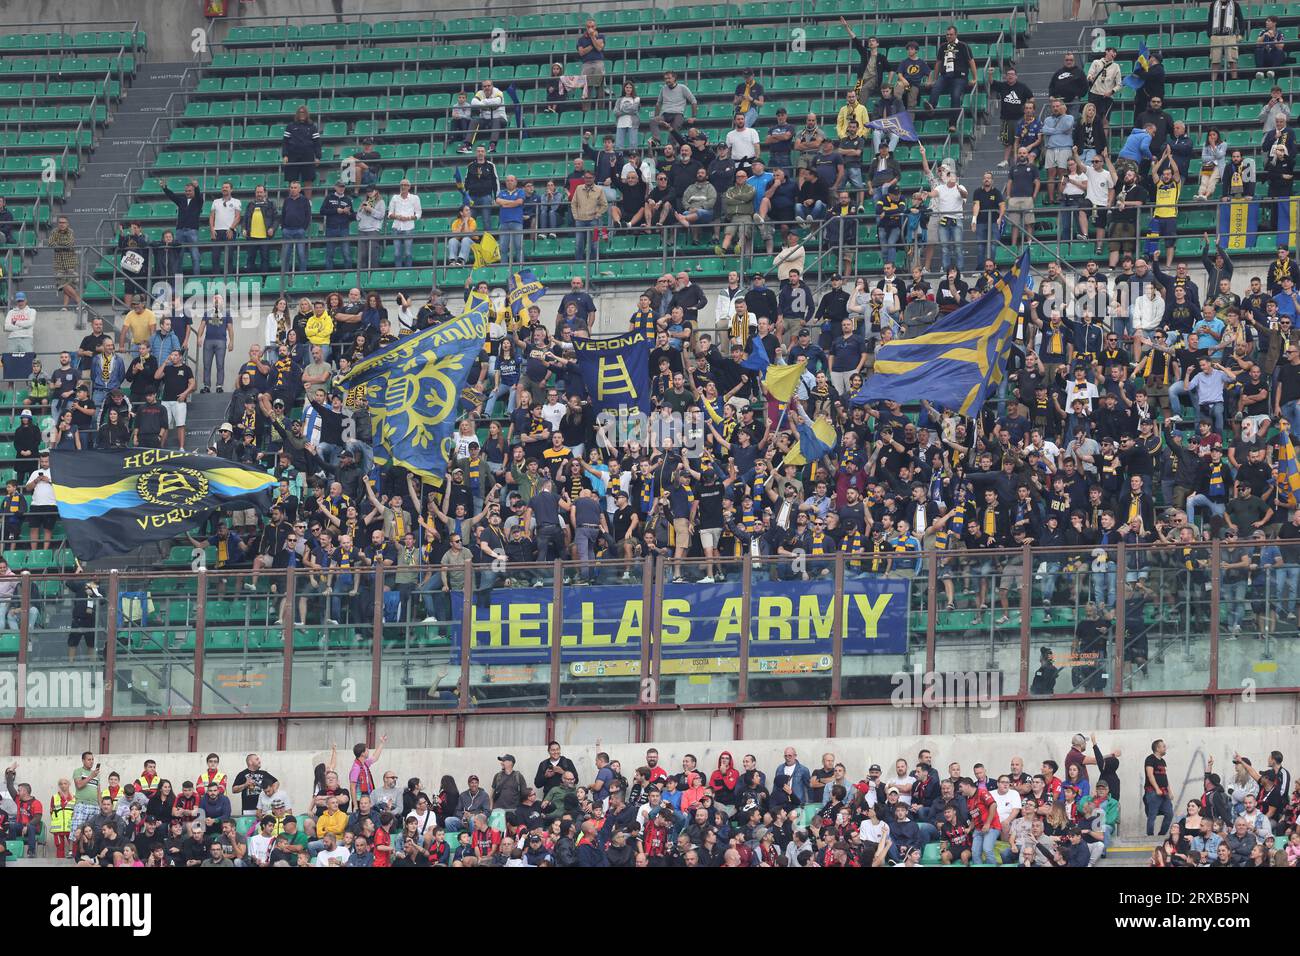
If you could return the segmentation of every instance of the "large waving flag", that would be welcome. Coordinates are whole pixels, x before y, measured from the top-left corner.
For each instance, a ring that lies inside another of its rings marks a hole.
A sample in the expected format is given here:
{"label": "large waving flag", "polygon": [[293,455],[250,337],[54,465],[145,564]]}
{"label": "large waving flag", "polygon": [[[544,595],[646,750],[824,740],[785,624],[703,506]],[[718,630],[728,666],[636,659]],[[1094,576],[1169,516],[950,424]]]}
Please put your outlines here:
{"label": "large waving flag", "polygon": [[763,375],[771,364],[765,345],[756,337],[751,337],[749,354],[740,364],[744,369]]}
{"label": "large waving flag", "polygon": [[375,459],[378,464],[395,464],[433,482],[442,479],[454,448],[453,432],[460,400],[473,359],[483,349],[491,306],[489,299],[474,294],[467,303],[466,312],[423,331],[396,341],[356,364],[338,383],[347,389],[365,384],[376,441]]}
{"label": "large waving flag", "polygon": [[912,118],[908,111],[903,111],[891,116],[882,117],[868,122],[867,127],[873,130],[879,130],[886,135],[898,135],[900,141],[913,142],[920,142]]}
{"label": "large waving flag", "polygon": [[266,473],[214,456],[189,454],[182,450],[134,448],[92,451],[53,451],[51,458],[51,481],[58,511],[64,523],[72,552],[85,561],[106,555],[127,553],[147,543],[169,539],[202,526],[211,511],[222,509],[269,509],[277,480]]}
{"label": "large waving flag", "polygon": [[611,337],[583,337],[572,339],[579,370],[591,398],[592,411],[596,413],[623,408],[635,408],[647,415],[651,409],[651,397],[649,367],[650,342],[639,331]]}
{"label": "large waving flag", "polygon": [[820,418],[810,424],[806,418],[802,418],[796,426],[799,442],[783,459],[784,463],[797,465],[818,461],[833,450],[838,442],[838,434],[833,424],[825,418]]}
{"label": "large waving flag", "polygon": [[806,366],[806,360],[801,359],[793,365],[769,365],[763,376],[763,385],[768,394],[779,402],[786,403],[790,402],[797,388]]}
{"label": "large waving flag", "polygon": [[532,270],[523,270],[512,273],[509,280],[507,294],[507,302],[516,319],[523,319],[532,305],[537,304],[548,291],[546,286],[540,281]]}
{"label": "large waving flag", "polygon": [[892,341],[878,348],[873,372],[852,400],[853,405],[881,400],[904,402],[927,399],[937,407],[950,409],[968,417],[978,413],[991,386],[1001,381],[1018,318],[1018,310],[1029,273],[1029,253],[1026,249],[1017,264],[978,300],[968,303],[934,324],[927,332],[912,338]]}
{"label": "large waving flag", "polygon": [[1297,465],[1296,453],[1287,420],[1282,418],[1280,440],[1277,450],[1277,499],[1287,508],[1300,507],[1300,469]]}
{"label": "large waving flag", "polygon": [[1134,64],[1133,71],[1124,80],[1124,85],[1135,90],[1140,89],[1144,86],[1147,71],[1150,65],[1149,60],[1149,51],[1146,43],[1142,42],[1139,47],[1138,54]]}
{"label": "large waving flag", "polygon": [[471,248],[473,255],[473,261],[472,270],[501,262],[499,242],[489,233],[484,231],[477,241],[471,240]]}

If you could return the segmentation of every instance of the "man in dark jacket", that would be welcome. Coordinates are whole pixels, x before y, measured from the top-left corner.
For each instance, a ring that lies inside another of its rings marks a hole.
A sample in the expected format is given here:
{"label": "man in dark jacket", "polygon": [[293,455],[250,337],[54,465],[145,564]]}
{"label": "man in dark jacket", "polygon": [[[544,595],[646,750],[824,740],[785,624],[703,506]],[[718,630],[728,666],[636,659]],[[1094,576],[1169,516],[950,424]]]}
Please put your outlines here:
{"label": "man in dark jacket", "polygon": [[502,768],[494,777],[492,783],[492,806],[498,809],[513,810],[519,806],[527,786],[525,779],[515,768],[515,757],[511,754],[506,754],[498,758]]}
{"label": "man in dark jacket", "polygon": [[185,185],[182,196],[176,195],[161,178],[158,182],[165,196],[177,206],[177,218],[175,226],[175,237],[182,250],[189,251],[192,271],[190,275],[198,275],[201,270],[198,244],[204,199],[198,181],[193,179]]}
{"label": "man in dark jacket", "polygon": [[304,185],[307,198],[311,199],[313,185],[322,155],[320,131],[317,125],[310,121],[308,108],[305,104],[296,110],[295,119],[286,125],[282,139],[282,161],[286,182],[299,182]]}
{"label": "man in dark jacket", "polygon": [[534,780],[534,787],[543,793],[561,782],[565,772],[573,773],[575,780],[578,776],[576,767],[570,759],[561,753],[561,746],[558,742],[553,740],[548,745],[548,757],[540,763]]}
{"label": "man in dark jacket", "polygon": [[595,820],[587,820],[582,825],[581,831],[582,835],[577,846],[577,866],[586,868],[607,867],[609,863],[597,839],[598,825]]}
{"label": "man in dark jacket", "polygon": [[247,272],[254,274],[263,274],[269,271],[269,245],[278,225],[278,213],[274,201],[269,199],[264,185],[258,185],[252,202],[245,208],[242,222],[244,237],[248,241]]}
{"label": "man in dark jacket", "polygon": [[1064,56],[1062,66],[1053,74],[1048,87],[1049,97],[1055,97],[1065,102],[1070,113],[1077,117],[1079,103],[1087,92],[1088,86],[1086,75],[1077,65],[1075,55],[1068,52]]}
{"label": "man in dark jacket", "polygon": [[335,261],[336,252],[341,251],[344,271],[354,268],[351,246],[347,239],[351,222],[356,218],[355,210],[351,199],[347,193],[347,184],[340,179],[335,185],[334,190],[323,199],[320,212],[325,224],[326,248],[326,268],[332,270],[336,268]]}
{"label": "man in dark jacket", "polygon": [[500,182],[495,165],[487,159],[486,147],[478,146],[475,150],[475,159],[468,164],[463,179],[463,188],[470,201],[474,217],[480,229],[485,230],[492,228],[491,217],[497,194],[501,188]]}
{"label": "man in dark jacket", "polygon": [[288,195],[283,199],[280,214],[280,226],[281,238],[285,241],[281,253],[284,266],[290,273],[308,268],[308,258],[307,245],[304,241],[308,234],[313,216],[311,204],[307,197],[303,195],[301,185],[298,181],[292,181],[289,185]]}
{"label": "man in dark jacket", "polygon": [[168,229],[163,232],[161,239],[153,248],[153,275],[165,279],[169,279],[181,274],[183,270],[182,256],[183,252],[182,248],[176,241],[174,230]]}
{"label": "man in dark jacket", "polygon": [[683,310],[683,319],[692,327],[698,327],[698,312],[707,305],[707,297],[699,285],[693,283],[691,275],[683,270],[676,275],[676,283],[671,295],[671,306],[676,307],[680,306]]}

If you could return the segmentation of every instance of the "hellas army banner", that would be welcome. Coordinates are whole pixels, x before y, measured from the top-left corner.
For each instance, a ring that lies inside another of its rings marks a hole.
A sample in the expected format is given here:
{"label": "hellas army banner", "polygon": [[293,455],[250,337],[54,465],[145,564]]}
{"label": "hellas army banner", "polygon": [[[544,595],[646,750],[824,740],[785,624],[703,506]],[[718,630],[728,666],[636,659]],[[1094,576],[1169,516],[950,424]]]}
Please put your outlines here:
{"label": "hellas army banner", "polygon": [[[752,588],[752,616],[749,624],[751,669],[759,669],[758,659],[777,658],[797,660],[806,670],[830,670],[836,613],[844,613],[843,654],[902,654],[906,650],[910,580],[880,577],[854,580],[837,601],[832,581],[754,581]],[[574,676],[596,675],[596,663],[604,677],[637,674],[647,613],[640,586],[614,585],[563,589],[561,661]],[[665,673],[736,670],[743,627],[743,591],[739,581],[708,585],[674,584],[665,585],[660,630]],[[471,608],[471,663],[475,665],[540,665],[550,661],[553,608],[549,591],[516,588],[492,590],[486,607]],[[459,594],[453,596],[453,620],[460,621],[463,605]],[[453,640],[452,664],[460,662],[459,642]]]}

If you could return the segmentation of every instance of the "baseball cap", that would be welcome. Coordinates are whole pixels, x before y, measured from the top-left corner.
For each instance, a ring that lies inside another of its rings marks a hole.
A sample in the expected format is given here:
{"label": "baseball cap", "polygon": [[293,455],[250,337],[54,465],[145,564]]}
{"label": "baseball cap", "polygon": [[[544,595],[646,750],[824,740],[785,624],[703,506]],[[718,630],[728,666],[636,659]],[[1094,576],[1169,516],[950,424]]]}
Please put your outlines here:
{"label": "baseball cap", "polygon": [[23,409],[20,414],[20,418],[32,418],[32,413],[30,409]]}
{"label": "baseball cap", "polygon": [[25,293],[20,291],[16,293],[14,297],[16,301],[26,301],[27,297]]}
{"label": "baseball cap", "polygon": [[223,422],[220,426],[218,430],[221,431],[228,431],[233,432],[233,426],[228,422]]}
{"label": "baseball cap", "polygon": [[887,794],[892,793],[896,794],[901,793],[897,787],[892,786],[887,789]]}
{"label": "baseball cap", "polygon": [[515,756],[508,753],[498,757],[498,761],[509,761],[513,763],[517,763]]}
{"label": "baseball cap", "polygon": [[882,767],[878,764],[873,763],[869,768],[867,772],[881,772]]}

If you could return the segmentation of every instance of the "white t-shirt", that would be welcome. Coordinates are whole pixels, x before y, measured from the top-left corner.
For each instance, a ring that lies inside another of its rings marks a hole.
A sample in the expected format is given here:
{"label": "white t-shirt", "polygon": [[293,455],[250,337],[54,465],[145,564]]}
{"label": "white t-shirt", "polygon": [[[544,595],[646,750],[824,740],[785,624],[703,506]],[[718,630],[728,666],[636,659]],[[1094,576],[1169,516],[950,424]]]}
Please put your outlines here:
{"label": "white t-shirt", "polygon": [[237,216],[242,211],[242,203],[238,198],[232,197],[230,199],[218,198],[214,201],[211,208],[213,212],[212,228],[219,230],[230,230]]}
{"label": "white t-shirt", "polygon": [[1094,206],[1104,208],[1108,206],[1109,198],[1109,190],[1114,181],[1108,169],[1103,168],[1099,170],[1089,164],[1085,170],[1088,183],[1086,192],[1090,203]]}
{"label": "white t-shirt", "polygon": [[38,468],[32,472],[29,481],[43,476],[47,481],[38,481],[32,489],[31,506],[56,506],[56,501],[52,483],[51,470]]}
{"label": "white t-shirt", "polygon": [[760,140],[757,131],[751,127],[738,130],[733,128],[726,136],[726,142],[729,147],[732,160],[739,161],[752,159],[758,155]]}
{"label": "white t-shirt", "polygon": [[905,777],[897,777],[885,781],[885,789],[887,794],[890,787],[897,787],[899,790],[899,802],[909,806],[913,799],[907,789],[915,784],[915,779],[909,776]]}
{"label": "white t-shirt", "polygon": [[261,861],[268,861],[275,842],[275,838],[263,836],[258,832],[248,838],[247,854],[250,858]]}
{"label": "white t-shirt", "polygon": [[1093,409],[1093,400],[1098,397],[1098,389],[1094,383],[1085,381],[1082,385],[1074,381],[1069,381],[1067,385],[1067,412],[1072,410],[1073,403],[1076,398],[1081,398],[1085,400],[1085,409],[1089,414]]}
{"label": "white t-shirt", "polygon": [[557,402],[553,404],[544,404],[542,407],[542,417],[550,426],[552,431],[559,429],[562,420],[567,410],[567,404],[561,402]]}
{"label": "white t-shirt", "polygon": [[323,850],[319,852],[314,863],[314,867],[326,867],[330,865],[330,860],[337,860],[340,866],[345,865],[351,854],[347,848],[339,846],[332,851],[325,851]]}
{"label": "white t-shirt", "polygon": [[1004,833],[1012,810],[1020,810],[1022,804],[1022,799],[1019,793],[1014,789],[1009,787],[1006,794],[999,793],[996,788],[989,791],[995,802]]}
{"label": "white t-shirt", "polygon": [[884,836],[888,834],[889,828],[887,824],[883,822],[873,822],[869,820],[864,820],[860,826],[859,834],[863,841],[879,844],[882,840]]}
{"label": "white t-shirt", "polygon": [[272,813],[272,802],[279,801],[283,803],[286,813],[291,812],[292,803],[283,786],[279,786],[273,796],[263,792],[258,795],[257,812],[259,817]]}

